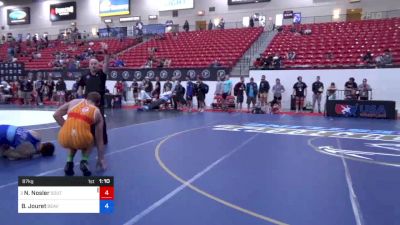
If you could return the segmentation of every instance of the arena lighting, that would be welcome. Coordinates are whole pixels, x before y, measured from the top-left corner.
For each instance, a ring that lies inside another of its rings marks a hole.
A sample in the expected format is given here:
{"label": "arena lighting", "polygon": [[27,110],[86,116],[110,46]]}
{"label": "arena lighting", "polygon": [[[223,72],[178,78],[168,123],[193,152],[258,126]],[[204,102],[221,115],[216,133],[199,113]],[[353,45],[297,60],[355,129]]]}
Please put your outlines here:
{"label": "arena lighting", "polygon": [[2,1],[0,1],[0,7],[4,6],[4,2]]}

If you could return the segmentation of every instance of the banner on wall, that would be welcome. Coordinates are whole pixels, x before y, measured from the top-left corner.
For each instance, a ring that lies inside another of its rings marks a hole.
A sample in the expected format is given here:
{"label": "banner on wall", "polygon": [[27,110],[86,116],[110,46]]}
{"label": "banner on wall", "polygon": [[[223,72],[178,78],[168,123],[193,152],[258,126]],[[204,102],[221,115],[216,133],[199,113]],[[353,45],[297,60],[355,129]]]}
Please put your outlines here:
{"label": "banner on wall", "polygon": [[258,3],[265,2],[269,2],[272,0],[228,0],[228,5],[234,5],[243,4]]}
{"label": "banner on wall", "polygon": [[159,11],[180,10],[181,9],[190,9],[194,8],[194,0],[160,0],[158,1],[159,7]]}
{"label": "banner on wall", "polygon": [[13,25],[30,24],[30,8],[28,7],[17,7],[19,8],[8,9],[7,12],[7,24],[9,25]]}
{"label": "banner on wall", "polygon": [[[205,81],[216,81],[218,77],[222,78],[231,71],[227,68],[206,68],[184,69],[163,68],[147,69],[129,69],[109,68],[108,80],[133,80],[134,78],[137,80],[142,80],[147,76],[150,80],[154,80],[156,76],[160,77],[160,80],[164,81],[173,77],[180,80],[184,80],[189,76],[193,81],[199,76]],[[83,75],[87,75],[89,71],[86,68],[81,70],[70,71],[64,70],[40,70],[36,71],[32,70],[24,72],[23,70],[22,75],[27,75],[35,79],[37,76],[41,76],[45,78],[51,77],[55,79],[63,77],[66,80],[75,80]]]}
{"label": "banner on wall", "polygon": [[395,103],[394,101],[368,101],[346,100],[328,100],[326,104],[327,116],[340,117],[346,117],[365,118],[396,119],[397,115]]}
{"label": "banner on wall", "polygon": [[294,15],[293,10],[286,10],[288,11],[284,11],[283,14],[283,18],[286,19],[292,19],[293,17],[293,13]]}
{"label": "banner on wall", "polygon": [[126,37],[127,35],[127,27],[112,27],[108,29],[106,28],[99,29],[99,33],[100,37]]}
{"label": "banner on wall", "polygon": [[25,72],[25,67],[23,63],[0,63],[0,76],[3,80],[7,80],[7,81],[11,80],[15,80],[20,76],[26,75]]}
{"label": "banner on wall", "polygon": [[50,20],[53,22],[67,20],[75,20],[76,18],[77,13],[76,12],[77,9],[76,2],[64,2],[66,3],[52,4],[50,6]]}
{"label": "banner on wall", "polygon": [[130,14],[130,0],[100,0],[99,3],[99,15],[102,17],[109,16],[126,15]]}

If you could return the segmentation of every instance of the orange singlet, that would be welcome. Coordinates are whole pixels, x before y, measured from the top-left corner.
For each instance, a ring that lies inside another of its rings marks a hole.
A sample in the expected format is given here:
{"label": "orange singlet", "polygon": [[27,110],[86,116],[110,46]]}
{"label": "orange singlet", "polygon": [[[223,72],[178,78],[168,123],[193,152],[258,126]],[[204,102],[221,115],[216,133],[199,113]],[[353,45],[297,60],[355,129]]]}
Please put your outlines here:
{"label": "orange singlet", "polygon": [[91,125],[94,123],[96,107],[92,105],[88,104],[86,100],[82,100],[82,101],[73,107],[68,113],[68,117],[64,124],[60,130],[58,137],[59,142],[64,148],[71,149],[89,149],[93,144],[94,139],[91,130]]}

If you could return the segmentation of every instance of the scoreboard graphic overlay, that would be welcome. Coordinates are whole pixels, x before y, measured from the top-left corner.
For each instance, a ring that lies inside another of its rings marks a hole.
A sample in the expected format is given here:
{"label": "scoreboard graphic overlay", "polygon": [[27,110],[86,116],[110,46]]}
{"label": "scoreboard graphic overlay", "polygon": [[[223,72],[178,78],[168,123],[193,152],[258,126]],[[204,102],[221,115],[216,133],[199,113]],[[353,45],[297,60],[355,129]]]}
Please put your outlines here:
{"label": "scoreboard graphic overlay", "polygon": [[95,213],[108,214],[113,212],[114,208],[114,177],[40,177],[22,176],[18,178],[18,213]]}

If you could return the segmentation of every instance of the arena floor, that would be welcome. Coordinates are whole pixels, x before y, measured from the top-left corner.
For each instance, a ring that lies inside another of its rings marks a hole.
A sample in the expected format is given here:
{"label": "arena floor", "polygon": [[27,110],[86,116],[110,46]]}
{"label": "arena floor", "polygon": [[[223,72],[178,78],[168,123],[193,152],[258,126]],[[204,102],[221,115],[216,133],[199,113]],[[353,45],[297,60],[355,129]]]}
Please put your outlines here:
{"label": "arena floor", "polygon": [[[233,225],[266,224],[335,225],[361,224],[372,225],[400,225],[400,175],[400,123],[396,121],[334,118],[280,115],[261,115],[229,113],[136,112],[130,109],[107,111],[110,142],[106,151],[108,170],[100,175],[115,176],[115,212],[109,215],[89,214],[17,214],[17,177],[26,175],[49,176],[62,176],[67,153],[58,144],[55,157],[21,161],[9,161],[0,159],[0,212],[1,224],[8,225],[86,224],[109,225],[141,224],[146,225],[196,225],[229,224]],[[27,122],[33,119],[20,116],[18,120],[26,119],[25,125],[42,133],[46,140],[55,142],[58,128],[54,123],[35,125]],[[0,112],[16,115],[14,110],[7,109]],[[91,160],[91,166],[95,166],[94,155]],[[79,176],[80,172],[77,166],[75,170]],[[79,162],[80,155],[74,161]]]}

